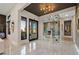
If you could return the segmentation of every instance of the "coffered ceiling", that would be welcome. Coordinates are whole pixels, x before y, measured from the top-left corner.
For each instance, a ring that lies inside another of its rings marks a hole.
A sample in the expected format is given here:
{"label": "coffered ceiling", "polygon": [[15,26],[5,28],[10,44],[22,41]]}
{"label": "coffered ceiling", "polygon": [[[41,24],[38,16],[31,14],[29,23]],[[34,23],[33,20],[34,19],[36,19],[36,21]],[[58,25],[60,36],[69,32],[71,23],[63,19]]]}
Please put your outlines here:
{"label": "coffered ceiling", "polygon": [[24,8],[24,10],[25,10],[34,14],[38,16],[40,16],[54,12],[67,8],[77,5],[74,3],[52,3],[52,6],[56,7],[52,10],[54,11],[50,11],[46,13],[45,13],[40,10],[40,5],[44,3],[31,3],[30,5]]}

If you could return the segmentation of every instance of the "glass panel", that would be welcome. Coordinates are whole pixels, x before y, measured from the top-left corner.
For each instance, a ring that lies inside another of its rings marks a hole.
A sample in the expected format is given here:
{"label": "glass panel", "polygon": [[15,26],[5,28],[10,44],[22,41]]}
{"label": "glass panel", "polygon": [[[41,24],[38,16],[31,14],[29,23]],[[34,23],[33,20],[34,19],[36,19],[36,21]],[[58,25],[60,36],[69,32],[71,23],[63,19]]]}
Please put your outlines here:
{"label": "glass panel", "polygon": [[49,28],[49,22],[45,22],[47,23],[44,23],[44,39],[49,39],[51,34],[51,32]]}
{"label": "glass panel", "polygon": [[27,21],[25,17],[22,17],[21,20],[21,40],[27,39]]}
{"label": "glass panel", "polygon": [[29,27],[30,31],[29,36],[30,34],[29,39],[30,40],[39,38],[38,37],[38,22],[34,20],[30,20],[30,29]]}
{"label": "glass panel", "polygon": [[44,23],[44,39],[48,39],[46,40],[52,39],[58,41],[56,40],[60,39],[60,21],[52,21],[54,22],[50,22]]}
{"label": "glass panel", "polygon": [[59,30],[60,25],[59,22],[51,22],[51,26],[52,34],[53,36],[58,35],[60,35],[60,28]]}

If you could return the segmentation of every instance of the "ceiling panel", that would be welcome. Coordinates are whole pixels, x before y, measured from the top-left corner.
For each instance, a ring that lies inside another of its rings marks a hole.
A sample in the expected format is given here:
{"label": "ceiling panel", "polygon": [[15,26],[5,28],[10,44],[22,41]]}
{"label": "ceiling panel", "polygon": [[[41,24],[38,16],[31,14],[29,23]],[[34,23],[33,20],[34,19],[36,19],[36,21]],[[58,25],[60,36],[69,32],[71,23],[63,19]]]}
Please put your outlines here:
{"label": "ceiling panel", "polygon": [[57,11],[70,7],[77,5],[74,3],[51,3],[53,4],[51,5],[56,7],[52,10],[54,11],[52,11],[45,13],[40,10],[40,5],[44,3],[31,3],[30,5],[23,9],[30,12],[38,16],[40,16],[51,13]]}

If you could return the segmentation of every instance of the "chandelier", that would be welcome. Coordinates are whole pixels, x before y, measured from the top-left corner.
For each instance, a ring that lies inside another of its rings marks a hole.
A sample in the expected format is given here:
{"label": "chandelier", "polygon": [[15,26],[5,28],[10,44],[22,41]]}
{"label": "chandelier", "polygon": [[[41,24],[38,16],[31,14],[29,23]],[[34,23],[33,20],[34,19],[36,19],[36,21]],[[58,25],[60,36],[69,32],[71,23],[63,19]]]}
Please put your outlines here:
{"label": "chandelier", "polygon": [[51,11],[53,11],[55,6],[53,4],[49,3],[44,3],[40,4],[40,9],[43,13],[47,13]]}

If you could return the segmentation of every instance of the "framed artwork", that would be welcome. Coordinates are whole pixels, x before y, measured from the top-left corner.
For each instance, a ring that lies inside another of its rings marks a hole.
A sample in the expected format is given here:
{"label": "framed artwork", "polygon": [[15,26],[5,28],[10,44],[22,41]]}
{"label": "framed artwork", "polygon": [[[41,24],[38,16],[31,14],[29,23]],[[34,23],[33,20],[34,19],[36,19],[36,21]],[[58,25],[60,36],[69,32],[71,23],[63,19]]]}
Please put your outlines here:
{"label": "framed artwork", "polygon": [[71,36],[71,20],[67,21],[64,21],[64,35],[67,36]]}
{"label": "framed artwork", "polygon": [[29,38],[30,42],[32,40],[38,39],[38,21],[31,19],[29,19]]}
{"label": "framed artwork", "polygon": [[27,18],[22,16],[21,17],[21,40],[23,40],[27,39]]}

